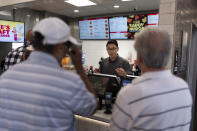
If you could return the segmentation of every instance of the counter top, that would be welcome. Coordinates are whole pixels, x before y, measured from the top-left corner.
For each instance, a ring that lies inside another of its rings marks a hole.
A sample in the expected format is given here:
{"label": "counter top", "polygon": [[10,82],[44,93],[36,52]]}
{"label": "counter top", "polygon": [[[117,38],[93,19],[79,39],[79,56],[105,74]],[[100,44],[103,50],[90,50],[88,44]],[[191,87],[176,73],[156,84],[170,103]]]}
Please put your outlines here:
{"label": "counter top", "polygon": [[104,111],[106,110],[103,109],[101,110],[97,110],[96,113],[95,112],[92,116],[88,117],[90,118],[104,122],[105,122],[109,123],[111,118],[112,114],[105,114]]}
{"label": "counter top", "polygon": [[[112,114],[105,114],[104,111],[105,111],[103,108],[102,110],[98,110],[92,115],[87,117],[83,116],[80,117],[83,117],[88,118],[99,121],[107,123],[110,123],[110,121]],[[81,115],[77,115],[75,116],[79,116]]]}

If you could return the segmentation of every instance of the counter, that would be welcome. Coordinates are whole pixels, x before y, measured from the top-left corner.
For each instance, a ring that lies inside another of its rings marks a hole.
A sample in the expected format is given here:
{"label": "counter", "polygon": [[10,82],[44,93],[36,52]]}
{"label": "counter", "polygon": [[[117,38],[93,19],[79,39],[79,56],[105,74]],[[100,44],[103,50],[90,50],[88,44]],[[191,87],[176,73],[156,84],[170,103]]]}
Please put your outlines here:
{"label": "counter", "polygon": [[[76,127],[77,131],[107,131],[109,130],[110,120],[112,115],[110,114],[106,114],[104,113],[105,109],[105,106],[104,108],[103,106],[102,110],[97,110],[96,113],[91,116],[87,117],[79,116],[80,115],[75,115],[76,123]],[[103,105],[104,106],[105,96],[106,83],[108,78],[112,78],[116,80],[118,82],[116,83],[120,83],[120,78],[114,75],[103,74],[97,73],[92,73],[88,74],[89,79],[92,87],[96,93],[96,94],[99,99],[99,105]],[[132,80],[138,76],[134,76],[128,75],[126,77],[127,80]],[[119,85],[121,89],[121,85],[122,84],[117,84],[118,87]]]}
{"label": "counter", "polygon": [[75,115],[76,123],[76,131],[108,131],[109,129],[109,125],[111,124],[109,124],[111,117],[111,113],[110,115],[102,113],[105,111],[103,110],[97,110],[95,114],[91,116],[87,117],[79,116],[80,115]]}

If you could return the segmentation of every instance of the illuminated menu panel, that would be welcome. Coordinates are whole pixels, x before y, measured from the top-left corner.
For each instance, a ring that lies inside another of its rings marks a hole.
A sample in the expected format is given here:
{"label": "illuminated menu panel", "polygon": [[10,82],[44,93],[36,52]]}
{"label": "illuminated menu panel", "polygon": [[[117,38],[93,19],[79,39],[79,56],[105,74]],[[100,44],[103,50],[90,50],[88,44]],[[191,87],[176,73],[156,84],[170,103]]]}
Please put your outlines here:
{"label": "illuminated menu panel", "polygon": [[109,18],[110,32],[110,39],[128,39],[127,36],[127,29],[128,31],[127,24],[127,17],[111,17],[113,18]]}
{"label": "illuminated menu panel", "polygon": [[148,14],[148,27],[158,27],[159,18],[159,14]]}
{"label": "illuminated menu panel", "polygon": [[79,22],[80,35],[80,39],[109,39],[109,31],[108,22],[108,18],[97,18],[93,19],[89,19],[81,20]]}
{"label": "illuminated menu panel", "polygon": [[127,19],[128,33],[128,39],[134,39],[139,32],[145,28],[146,25],[147,27],[147,15],[145,14],[139,14],[135,15],[129,15]]}

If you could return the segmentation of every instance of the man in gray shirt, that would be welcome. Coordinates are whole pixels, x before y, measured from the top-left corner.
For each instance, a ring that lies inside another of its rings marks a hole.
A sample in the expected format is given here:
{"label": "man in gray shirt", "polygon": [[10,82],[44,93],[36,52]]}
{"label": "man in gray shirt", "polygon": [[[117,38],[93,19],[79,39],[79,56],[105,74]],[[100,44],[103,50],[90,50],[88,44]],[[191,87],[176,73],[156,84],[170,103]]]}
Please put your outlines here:
{"label": "man in gray shirt", "polygon": [[103,60],[100,67],[100,72],[105,74],[116,75],[121,77],[125,77],[126,75],[131,73],[131,69],[129,64],[127,60],[124,59],[118,55],[118,51],[119,49],[118,44],[116,40],[109,40],[106,45],[106,49],[108,53],[109,57]]}
{"label": "man in gray shirt", "polygon": [[[106,49],[109,56],[110,57],[106,58],[100,62],[100,67],[99,69],[100,73],[114,75],[119,76],[122,80],[125,76],[126,78],[126,75],[131,73],[131,69],[129,64],[128,61],[118,55],[118,51],[119,49],[118,44],[116,40],[109,40],[106,45]],[[109,79],[109,81],[107,85],[106,92],[112,92],[112,95],[115,96],[118,92],[120,88],[117,88],[113,87],[114,79]]]}

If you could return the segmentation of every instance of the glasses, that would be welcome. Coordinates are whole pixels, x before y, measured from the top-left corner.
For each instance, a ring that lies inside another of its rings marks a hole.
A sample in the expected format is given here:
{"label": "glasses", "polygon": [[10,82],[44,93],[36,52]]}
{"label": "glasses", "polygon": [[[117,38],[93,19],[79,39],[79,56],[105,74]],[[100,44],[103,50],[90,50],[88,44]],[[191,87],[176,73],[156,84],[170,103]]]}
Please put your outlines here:
{"label": "glasses", "polygon": [[107,48],[108,51],[114,51],[118,48]]}

